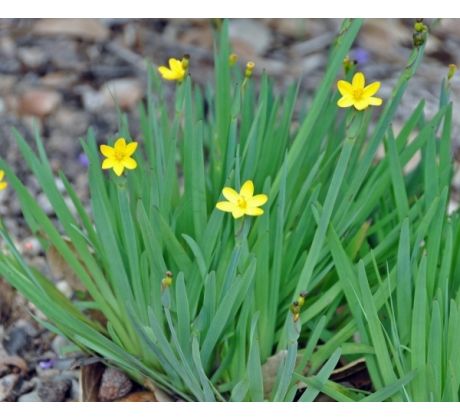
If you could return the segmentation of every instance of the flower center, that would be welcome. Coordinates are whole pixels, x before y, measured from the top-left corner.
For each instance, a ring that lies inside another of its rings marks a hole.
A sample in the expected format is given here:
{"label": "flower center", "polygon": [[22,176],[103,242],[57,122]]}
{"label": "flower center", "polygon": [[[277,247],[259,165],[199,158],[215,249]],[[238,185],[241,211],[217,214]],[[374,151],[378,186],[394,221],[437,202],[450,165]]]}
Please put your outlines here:
{"label": "flower center", "polygon": [[237,204],[239,208],[243,210],[247,208],[247,204],[246,200],[242,197],[241,196],[238,200]]}
{"label": "flower center", "polygon": [[114,154],[115,159],[119,161],[120,161],[124,160],[125,156],[125,152],[124,151],[116,150]]}
{"label": "flower center", "polygon": [[356,88],[355,90],[354,88],[353,95],[356,100],[360,100],[362,98],[363,94],[363,89],[361,88]]}

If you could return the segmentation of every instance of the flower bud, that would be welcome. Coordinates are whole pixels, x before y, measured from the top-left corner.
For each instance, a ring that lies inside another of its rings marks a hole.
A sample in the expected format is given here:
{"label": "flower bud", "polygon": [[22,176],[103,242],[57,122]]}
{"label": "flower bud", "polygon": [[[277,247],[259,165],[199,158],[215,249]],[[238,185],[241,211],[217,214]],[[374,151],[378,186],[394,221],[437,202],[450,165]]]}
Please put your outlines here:
{"label": "flower bud", "polygon": [[247,61],[245,72],[245,78],[249,79],[252,76],[253,70],[255,67],[255,63],[251,61],[249,61],[248,63]]}
{"label": "flower bud", "polygon": [[297,302],[300,308],[301,307],[304,305],[306,296],[307,296],[307,292],[306,291],[302,291],[299,295],[299,299],[298,297]]}
{"label": "flower bud", "polygon": [[162,284],[162,289],[166,289],[166,288],[170,287],[173,281],[173,275],[171,271],[167,271],[165,274],[165,276],[162,280],[161,286]]}
{"label": "flower bud", "polygon": [[448,69],[448,80],[451,80],[455,74],[457,70],[457,66],[454,64],[449,64]]}
{"label": "flower bud", "polygon": [[346,56],[343,61],[343,65],[344,73],[346,74],[352,69],[355,64],[354,60],[351,60],[349,56]]}
{"label": "flower bud", "polygon": [[235,65],[238,60],[238,55],[234,53],[231,53],[229,57],[229,64],[231,67]]}
{"label": "flower bud", "polygon": [[189,54],[185,54],[182,59],[181,62],[182,66],[185,71],[187,71],[189,66],[190,55]]}

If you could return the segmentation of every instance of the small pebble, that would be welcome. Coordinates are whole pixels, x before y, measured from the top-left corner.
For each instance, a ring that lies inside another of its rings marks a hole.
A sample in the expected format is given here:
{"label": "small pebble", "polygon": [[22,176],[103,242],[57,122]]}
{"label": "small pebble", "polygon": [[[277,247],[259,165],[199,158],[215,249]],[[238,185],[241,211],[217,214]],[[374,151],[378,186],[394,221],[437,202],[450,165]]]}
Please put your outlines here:
{"label": "small pebble", "polygon": [[22,353],[23,349],[27,347],[30,339],[26,331],[23,327],[15,327],[9,331],[3,343],[5,350],[11,355],[17,355]]}
{"label": "small pebble", "polygon": [[41,402],[39,395],[38,397],[38,392],[39,391],[35,390],[31,392],[23,395],[18,398],[18,402]]}
{"label": "small pebble", "polygon": [[73,291],[69,284],[64,280],[61,281],[59,281],[56,285],[57,289],[65,296],[68,298],[72,297]]}
{"label": "small pebble", "polygon": [[46,195],[44,193],[40,193],[37,197],[37,203],[47,215],[51,215],[54,214],[54,209]]}
{"label": "small pebble", "polygon": [[17,383],[19,379],[19,375],[13,373],[0,378],[0,402],[7,401],[12,397],[13,390]]}
{"label": "small pebble", "polygon": [[133,385],[130,379],[122,372],[112,367],[105,368],[102,378],[98,396],[100,401],[113,401],[121,398],[127,395],[131,390]]}
{"label": "small pebble", "polygon": [[55,377],[55,378],[44,380],[40,383],[37,390],[39,399],[44,402],[60,402],[65,400],[67,394],[70,389],[71,385],[71,380],[67,378],[63,378]]}
{"label": "small pebble", "polygon": [[51,348],[58,356],[63,357],[66,352],[66,348],[73,345],[68,339],[62,336],[58,335],[53,339],[53,340],[51,344]]}
{"label": "small pebble", "polygon": [[80,386],[78,380],[74,379],[73,378],[70,393],[70,400],[73,401],[77,401],[77,402],[81,400],[81,395]]}

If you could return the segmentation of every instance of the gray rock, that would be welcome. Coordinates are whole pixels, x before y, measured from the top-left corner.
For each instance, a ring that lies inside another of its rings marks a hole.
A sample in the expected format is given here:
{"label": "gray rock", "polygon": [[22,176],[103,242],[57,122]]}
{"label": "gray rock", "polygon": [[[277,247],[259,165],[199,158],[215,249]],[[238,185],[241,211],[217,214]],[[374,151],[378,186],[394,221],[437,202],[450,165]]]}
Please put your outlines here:
{"label": "gray rock", "polygon": [[15,355],[20,354],[25,347],[29,344],[29,336],[25,328],[21,327],[13,327],[8,333],[3,343],[5,350],[11,355]]}
{"label": "gray rock", "polygon": [[66,338],[62,336],[57,335],[53,340],[51,344],[51,348],[57,355],[62,357],[65,353],[66,347],[72,346],[72,343]]}
{"label": "gray rock", "polygon": [[71,387],[72,382],[69,378],[55,377],[55,378],[44,380],[40,383],[37,389],[38,395],[41,401],[46,402],[61,402],[65,400],[67,394]]}
{"label": "gray rock", "polygon": [[41,245],[39,241],[36,237],[31,236],[24,239],[21,244],[20,249],[23,254],[27,256],[34,256],[39,254],[42,249]]}
{"label": "gray rock", "polygon": [[267,26],[257,20],[249,19],[238,19],[230,21],[229,29],[230,37],[234,43],[240,44],[242,50],[250,56],[255,55],[262,55],[269,47],[272,41],[272,35]]}
{"label": "gray rock", "polygon": [[47,197],[44,193],[40,193],[37,197],[37,202],[47,215],[51,215],[54,214],[54,209]]}
{"label": "gray rock", "polygon": [[17,53],[20,61],[27,67],[33,69],[39,68],[45,64],[47,60],[47,56],[44,50],[40,48],[34,47],[24,47],[19,49]]}
{"label": "gray rock", "polygon": [[41,400],[38,395],[38,391],[36,390],[35,390],[31,392],[23,395],[18,398],[18,402],[41,402]]}
{"label": "gray rock", "polygon": [[15,327],[24,329],[25,332],[31,337],[36,337],[39,333],[38,329],[36,328],[32,322],[24,319],[20,319],[14,323]]}
{"label": "gray rock", "polygon": [[17,374],[9,374],[0,379],[0,402],[7,401],[12,397],[13,390],[17,383],[19,379],[19,375]]}
{"label": "gray rock", "polygon": [[70,396],[69,397],[71,401],[77,401],[77,402],[81,400],[81,398],[80,393],[81,395],[80,386],[78,380],[74,379],[73,378],[70,392]]}

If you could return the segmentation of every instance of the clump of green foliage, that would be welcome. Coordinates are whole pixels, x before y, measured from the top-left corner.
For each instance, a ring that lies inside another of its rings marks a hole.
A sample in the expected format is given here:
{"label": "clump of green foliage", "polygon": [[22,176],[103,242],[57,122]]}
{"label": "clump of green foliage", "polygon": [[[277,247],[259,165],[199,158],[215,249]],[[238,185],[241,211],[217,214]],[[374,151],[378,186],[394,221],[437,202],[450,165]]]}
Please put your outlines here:
{"label": "clump of green foliage", "polygon": [[[5,229],[1,229],[5,250],[0,257],[0,273],[47,316],[46,327],[67,337],[88,353],[99,355],[147,386],[161,388],[179,399],[205,401],[313,401],[321,391],[337,401],[363,401],[458,400],[460,377],[458,354],[459,281],[460,231],[457,215],[447,216],[452,167],[450,148],[452,108],[448,100],[448,81],[442,83],[439,111],[427,120],[422,101],[397,133],[392,126],[399,103],[423,56],[427,26],[415,28],[414,48],[399,79],[383,106],[360,110],[339,108],[335,83],[362,22],[358,20],[346,20],[331,48],[327,68],[313,100],[296,113],[298,84],[277,95],[266,73],[258,86],[252,76],[232,63],[226,21],[216,32],[215,83],[203,89],[179,69],[173,108],[165,98],[164,81],[150,68],[147,101],[140,105],[142,135],[134,155],[138,167],[119,176],[101,170],[101,157],[92,130],[81,144],[89,159],[90,214],[63,173],[59,175],[74,206],[70,207],[59,191],[40,137],[36,135],[36,152],[18,132],[14,133],[23,156],[55,210],[58,224],[52,222],[5,160],[0,165],[21,203],[26,222],[46,250],[54,250],[87,290],[68,300],[45,275],[27,264]],[[268,198],[262,216],[236,218],[215,208],[224,186],[238,189],[248,179]],[[373,386],[373,393],[348,388],[329,379],[339,360],[344,364],[364,358]],[[111,143],[119,137],[132,141],[126,117],[120,116],[120,132],[103,143]],[[420,162],[409,172],[403,169],[415,155],[420,155]],[[378,146],[385,146],[385,156],[376,160]],[[353,68],[339,77],[352,80]]]}

